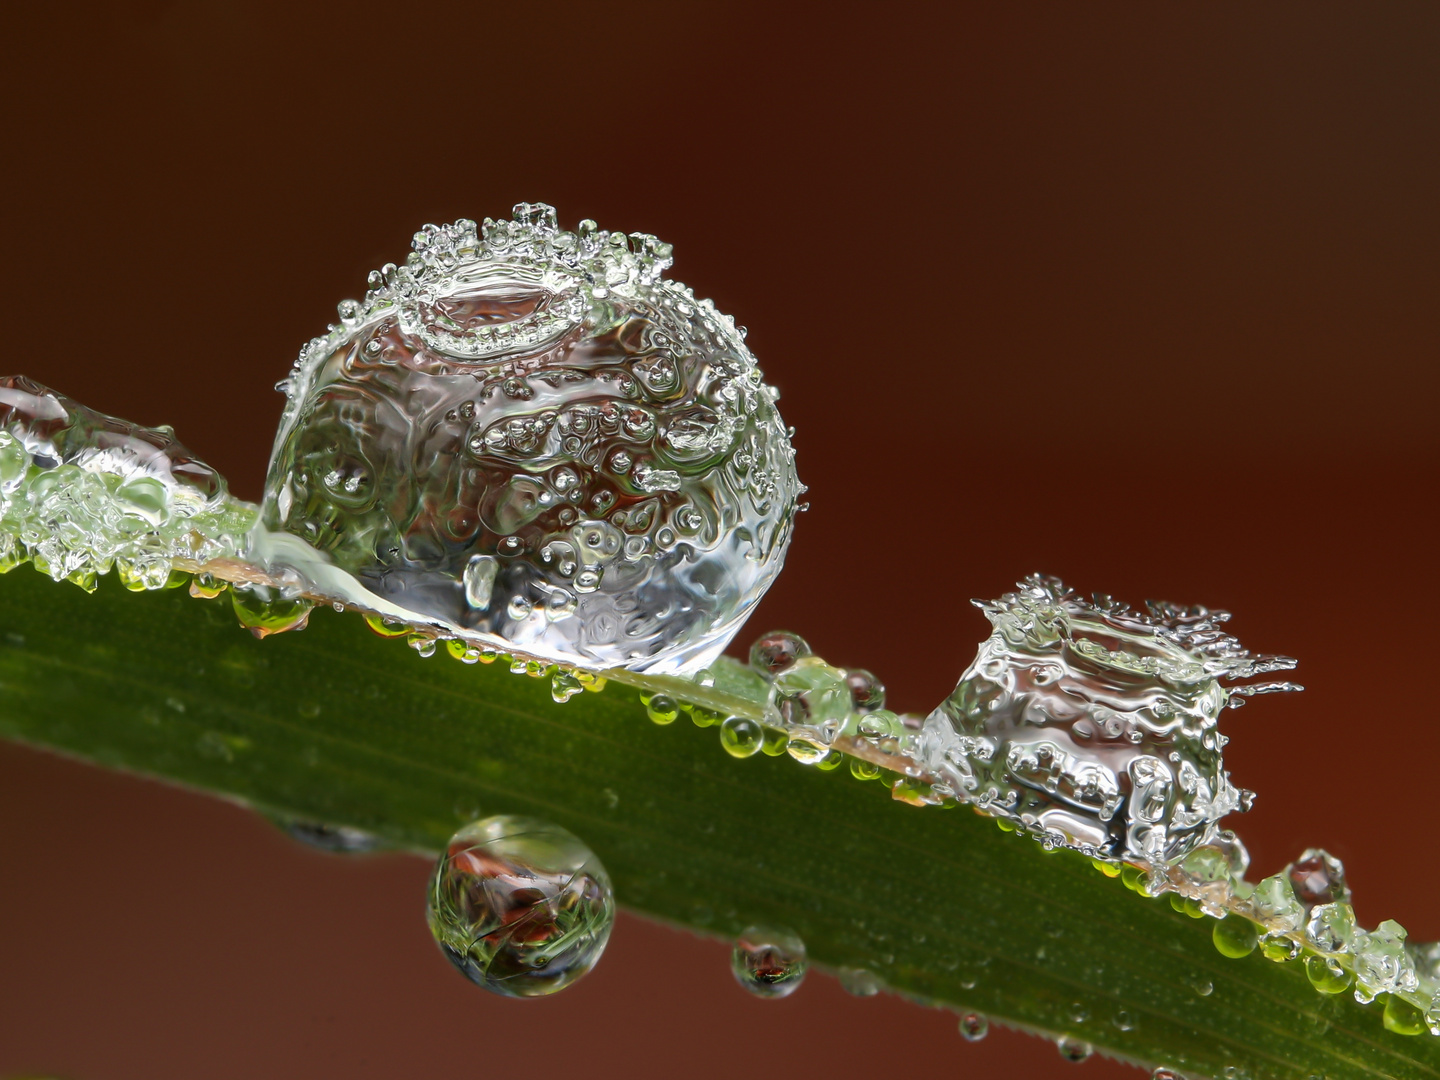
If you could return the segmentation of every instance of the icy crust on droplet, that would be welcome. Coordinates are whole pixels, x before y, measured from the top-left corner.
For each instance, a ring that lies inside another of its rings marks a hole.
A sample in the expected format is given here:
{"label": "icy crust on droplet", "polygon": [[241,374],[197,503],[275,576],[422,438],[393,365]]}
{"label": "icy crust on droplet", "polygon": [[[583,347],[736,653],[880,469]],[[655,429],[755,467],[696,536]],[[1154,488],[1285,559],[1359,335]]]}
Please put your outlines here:
{"label": "icy crust on droplet", "polygon": [[248,554],[276,580],[374,612],[573,665],[669,672],[701,669],[719,653],[781,568],[800,492],[791,444],[768,387],[732,319],[679,283],[663,280],[671,249],[651,236],[602,231],[585,221],[575,233],[558,229],[552,208],[521,203],[512,221],[459,222],[418,232],[409,261],[374,273],[365,300],[340,304],[341,321],[305,348],[284,387],[289,398],[272,458],[262,519]]}
{"label": "icy crust on droplet", "polygon": [[123,582],[133,589],[163,589],[176,566],[190,569],[233,556],[257,517],[257,508],[229,497],[223,478],[184,448],[167,429],[150,429],[98,413],[24,376],[0,377],[0,572],[29,561],[56,580],[68,579],[88,589],[114,566]]}
{"label": "icy crust on droplet", "polygon": [[[1235,788],[1223,767],[1218,719],[1231,697],[1220,681],[1294,667],[1289,658],[1252,655],[1219,628],[1229,614],[1152,602],[1143,614],[1102,595],[1086,601],[1056,579],[1034,575],[998,601],[977,604],[995,627],[952,695],[925,720],[918,757],[925,770],[981,808],[1092,855],[1163,865],[1182,858],[1212,836],[1217,820],[1248,805],[1249,795]],[[1290,683],[1248,690],[1294,688]]]}

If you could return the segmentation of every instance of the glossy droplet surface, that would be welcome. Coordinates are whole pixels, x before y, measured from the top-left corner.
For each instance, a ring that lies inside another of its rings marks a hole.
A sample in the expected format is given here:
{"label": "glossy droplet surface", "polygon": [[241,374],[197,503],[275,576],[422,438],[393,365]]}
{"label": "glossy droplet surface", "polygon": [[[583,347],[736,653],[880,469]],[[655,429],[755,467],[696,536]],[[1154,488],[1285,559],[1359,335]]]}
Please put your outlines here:
{"label": "glossy droplet surface", "polygon": [[1057,1048],[1060,1055],[1065,1060],[1076,1063],[1084,1062],[1090,1058],[1094,1052],[1093,1046],[1084,1040],[1069,1036],[1065,1036],[1057,1040]]}
{"label": "glossy droplet surface", "polygon": [[1241,958],[1253,952],[1258,946],[1259,936],[1255,925],[1247,919],[1237,915],[1231,915],[1216,922],[1212,931],[1212,940],[1217,950],[1223,955],[1230,958]]}
{"label": "glossy droplet surface", "polygon": [[729,717],[720,724],[720,735],[722,747],[732,756],[738,758],[747,758],[759,752],[763,743],[764,729],[757,721],[740,717]]}
{"label": "glossy droplet surface", "polygon": [[1422,1034],[1426,1029],[1425,1015],[1421,1010],[1409,1002],[1397,996],[1392,996],[1387,999],[1383,1015],[1383,1022],[1385,1029],[1398,1035],[1415,1036]]}
{"label": "glossy droplet surface", "polygon": [[1286,871],[1296,896],[1306,906],[1323,905],[1339,902],[1348,903],[1351,897],[1342,862],[1322,849],[1307,849],[1298,860],[1287,867]]}
{"label": "glossy droplet surface", "polygon": [[288,399],[267,481],[263,517],[248,556],[274,575],[291,572],[323,594],[368,610],[513,645],[519,651],[582,667],[678,672],[700,669],[716,657],[781,568],[800,492],[790,442],[775,401],[733,320],[664,275],[671,262],[669,245],[640,234],[561,230],[551,207],[520,203],[511,221],[460,222],[417,232],[410,260],[377,273],[363,301],[342,304],[339,323],[306,347],[284,387]]}
{"label": "glossy droplet surface", "polygon": [[1312,986],[1319,992],[1332,995],[1342,993],[1350,986],[1352,979],[1351,975],[1335,958],[1321,955],[1312,955],[1305,960],[1306,975]]}
{"label": "glossy droplet surface", "polygon": [[772,677],[790,666],[800,658],[812,654],[809,645],[798,635],[788,631],[773,631],[757,639],[752,645],[749,655],[750,665],[763,676]]}
{"label": "glossy droplet surface", "polygon": [[784,929],[752,926],[743,931],[732,949],[731,968],[736,981],[750,993],[763,998],[781,998],[793,993],[803,981],[807,967],[805,946],[798,936]]}
{"label": "glossy droplet surface", "polygon": [[429,926],[444,955],[469,979],[488,990],[511,997],[535,997],[557,992],[589,972],[604,951],[616,911],[609,877],[597,857],[572,833],[548,823],[520,816],[499,815],[468,824],[452,837],[432,876],[428,898]]}
{"label": "glossy droplet surface", "polygon": [[967,1013],[960,1017],[958,1023],[959,1032],[967,1041],[976,1042],[985,1038],[989,1031],[989,1020],[983,1014],[975,1013]]}

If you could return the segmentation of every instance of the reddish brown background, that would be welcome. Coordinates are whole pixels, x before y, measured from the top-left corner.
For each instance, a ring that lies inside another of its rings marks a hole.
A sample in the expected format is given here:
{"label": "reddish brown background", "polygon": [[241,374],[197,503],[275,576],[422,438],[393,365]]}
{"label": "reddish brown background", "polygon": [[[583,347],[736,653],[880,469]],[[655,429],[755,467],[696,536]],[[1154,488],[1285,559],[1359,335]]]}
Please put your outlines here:
{"label": "reddish brown background", "polygon": [[[1423,940],[1440,937],[1433,809],[1440,751],[1435,700],[1436,293],[1440,278],[1440,14],[1434,6],[1304,4],[993,5],[993,10],[702,5],[140,5],[5,28],[4,362],[104,410],[150,424],[169,422],[246,497],[257,497],[281,398],[269,388],[373,266],[401,257],[418,224],[503,214],[521,198],[675,243],[678,275],[744,322],[797,436],[814,510],[801,519],[789,566],[751,626],[792,625],[831,659],[874,667],[900,708],[927,710],[946,693],[987,628],[967,600],[996,595],[1033,568],[1136,601],[1151,595],[1228,607],[1253,647],[1296,654],[1307,693],[1228,715],[1233,776],[1262,795],[1240,828],[1263,875],[1315,842],[1346,859],[1364,922],[1395,916]],[[241,809],[6,746],[0,768],[0,1074],[38,1068],[86,1080],[433,1075],[838,1076],[913,1075],[1077,1076],[1045,1043],[1003,1034],[969,1047],[947,1016],[891,1000],[850,1000],[824,977],[783,1003],[753,1003],[730,983],[723,946],[624,917],[597,973],[553,1002],[496,1001],[462,983],[432,949],[420,915],[424,864],[399,857],[349,863],[300,850]],[[1094,1061],[1085,1076],[1140,1075]]]}

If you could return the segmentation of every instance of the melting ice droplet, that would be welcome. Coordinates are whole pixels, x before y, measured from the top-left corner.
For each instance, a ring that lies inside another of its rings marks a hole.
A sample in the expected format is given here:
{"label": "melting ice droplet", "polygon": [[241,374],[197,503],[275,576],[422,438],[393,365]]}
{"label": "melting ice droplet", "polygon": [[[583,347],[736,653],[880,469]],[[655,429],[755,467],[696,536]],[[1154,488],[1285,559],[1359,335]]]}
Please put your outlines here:
{"label": "melting ice droplet", "polygon": [[529,818],[502,815],[479,820],[461,829],[451,839],[432,877],[428,901],[430,930],[446,956],[467,977],[484,988],[505,996],[534,997],[558,992],[588,972],[603,953],[613,924],[615,910],[610,879],[596,856],[576,836],[556,826]]}
{"label": "melting ice droplet", "polygon": [[763,998],[781,998],[793,993],[803,981],[807,967],[805,946],[797,935],[782,929],[751,926],[741,933],[732,950],[732,971],[738,983],[750,993]]}
{"label": "melting ice droplet", "polygon": [[528,654],[582,666],[673,672],[702,668],[717,656],[781,568],[801,487],[775,400],[733,320],[662,274],[671,264],[670,247],[647,235],[559,229],[551,207],[520,203],[510,221],[427,226],[414,239],[415,255],[374,275],[364,301],[341,304],[340,322],[305,348],[284,388],[289,398],[270,465],[263,515],[250,557],[278,580],[298,579],[311,591],[378,614],[515,646]]}

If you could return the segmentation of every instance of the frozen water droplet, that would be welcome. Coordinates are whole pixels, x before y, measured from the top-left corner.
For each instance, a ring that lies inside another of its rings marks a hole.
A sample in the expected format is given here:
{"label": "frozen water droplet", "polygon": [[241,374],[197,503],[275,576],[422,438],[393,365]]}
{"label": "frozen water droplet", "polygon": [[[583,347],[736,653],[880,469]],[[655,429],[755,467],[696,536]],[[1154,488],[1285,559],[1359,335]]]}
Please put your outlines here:
{"label": "frozen water droplet", "polygon": [[751,926],[745,929],[738,938],[732,951],[731,968],[737,982],[750,993],[763,998],[781,998],[793,993],[803,981],[807,966],[805,946],[797,935],[782,929]]}
{"label": "frozen water droplet", "polygon": [[1272,931],[1286,932],[1299,930],[1305,921],[1305,909],[1295,895],[1289,876],[1282,873],[1264,879],[1257,886],[1251,898],[1251,903],[1259,920]]}
{"label": "frozen water droplet", "polygon": [[557,992],[589,972],[604,951],[616,913],[609,877],[596,856],[571,833],[551,824],[523,817],[499,815],[468,824],[451,838],[431,880],[428,903],[430,929],[447,958],[474,983],[504,996],[533,997]]}
{"label": "frozen water droplet", "polygon": [[959,1019],[958,1025],[960,1033],[967,1041],[976,1042],[982,1040],[989,1032],[989,1019],[982,1014],[972,1012],[962,1015]]}
{"label": "frozen water droplet", "polygon": [[1308,980],[1317,991],[1326,994],[1339,994],[1348,988],[1351,982],[1351,975],[1334,957],[1319,955],[1312,955],[1305,960],[1305,969]]}
{"label": "frozen water droplet", "polygon": [[574,666],[679,673],[703,668],[718,654],[780,570],[800,493],[789,437],[752,355],[730,319],[663,274],[672,262],[668,247],[650,237],[563,231],[546,209],[480,228],[465,221],[420,230],[411,259],[374,277],[364,303],[346,303],[340,324],[305,348],[295,369],[267,481],[263,520],[246,554],[272,574],[294,570],[315,594],[456,634],[511,643],[527,653]]}
{"label": "frozen water droplet", "polygon": [[1061,1057],[1067,1061],[1078,1063],[1088,1060],[1095,1052],[1092,1045],[1084,1040],[1067,1035],[1058,1039],[1056,1045]]}
{"label": "frozen water droplet", "polygon": [[275,820],[291,837],[309,846],[325,852],[340,854],[357,854],[373,852],[384,847],[384,842],[375,835],[353,827],[281,817]]}
{"label": "frozen water droplet", "polygon": [[1320,952],[1333,954],[1348,951],[1355,936],[1355,920],[1353,910],[1348,903],[1335,902],[1322,904],[1312,909],[1306,922],[1305,935],[1310,945]]}
{"label": "frozen water droplet", "polygon": [[1324,905],[1336,902],[1349,903],[1351,896],[1342,863],[1323,849],[1307,849],[1298,860],[1287,867],[1285,872],[1291,881],[1296,896],[1305,906]]}
{"label": "frozen water droplet", "polygon": [[1425,1022],[1432,1035],[1440,1036],[1440,990],[1436,991],[1425,1014]]}
{"label": "frozen water droplet", "polygon": [[1405,948],[1406,930],[1393,920],[1386,920],[1373,932],[1357,931],[1353,945],[1356,999],[1366,1004],[1382,993],[1412,993],[1418,988],[1419,982],[1413,959]]}
{"label": "frozen water droplet", "polygon": [[1140,613],[1103,596],[1087,602],[1055,579],[1035,575],[1021,583],[1018,591],[981,606],[994,628],[951,696],[926,718],[917,749],[921,765],[947,787],[992,812],[1007,815],[1032,832],[1089,855],[1159,865],[1174,862],[1213,841],[1220,818],[1241,808],[1241,796],[1224,769],[1216,727],[1227,694],[1219,682],[1292,665],[1286,658],[1254,657],[1217,627],[1224,613],[1157,603]]}
{"label": "frozen water droplet", "polygon": [[759,752],[762,746],[764,733],[762,726],[754,720],[740,717],[729,717],[720,724],[720,736],[722,747],[732,756],[738,758],[747,758]]}
{"label": "frozen water droplet", "polygon": [[880,980],[870,971],[859,968],[840,968],[837,973],[842,988],[851,995],[864,997],[873,996],[879,993],[882,987]]}

